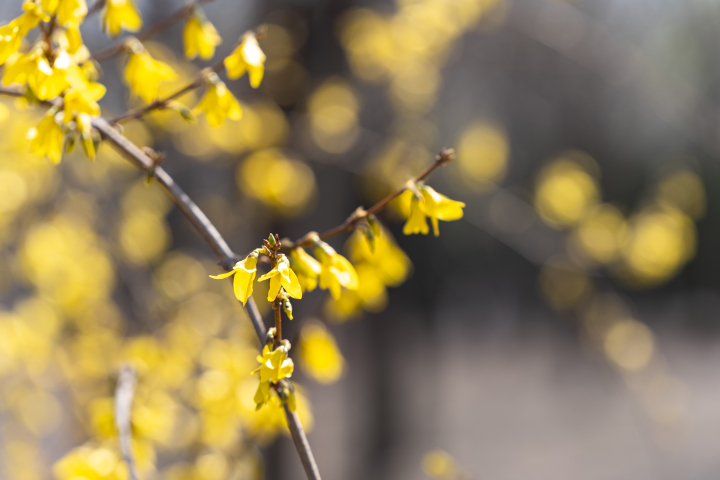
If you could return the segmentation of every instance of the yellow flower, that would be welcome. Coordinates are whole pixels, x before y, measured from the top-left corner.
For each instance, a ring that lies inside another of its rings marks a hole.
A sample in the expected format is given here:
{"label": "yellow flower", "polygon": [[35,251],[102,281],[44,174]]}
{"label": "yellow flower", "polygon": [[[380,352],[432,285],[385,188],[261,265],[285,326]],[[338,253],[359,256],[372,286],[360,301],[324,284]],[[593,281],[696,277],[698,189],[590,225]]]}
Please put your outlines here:
{"label": "yellow flower", "polygon": [[18,51],[22,40],[22,34],[16,20],[0,27],[0,64],[4,64],[12,54]]}
{"label": "yellow flower", "polygon": [[143,48],[139,46],[136,52],[131,53],[125,72],[125,79],[131,90],[137,94],[146,102],[150,102],[156,98],[159,90],[159,86],[162,81],[174,80],[177,76],[173,69],[166,63],[153,59],[151,55]]}
{"label": "yellow flower", "polygon": [[60,25],[64,25],[71,24],[77,27],[84,19],[88,12],[86,0],[60,0],[60,1],[57,7],[57,20]]}
{"label": "yellow flower", "polygon": [[405,253],[395,242],[390,232],[382,228],[379,234],[375,236],[374,249],[371,249],[368,240],[360,231],[356,231],[348,240],[346,248],[349,253],[349,258],[356,266],[360,263],[367,263],[373,266],[384,284],[390,286],[397,286],[403,283],[412,269],[412,263]]}
{"label": "yellow flower", "polygon": [[302,290],[295,272],[290,268],[288,259],[284,254],[279,254],[276,266],[269,272],[258,279],[258,281],[264,281],[270,279],[270,285],[268,293],[268,302],[274,301],[280,291],[281,286],[292,297],[298,299],[302,298]]}
{"label": "yellow flower", "polygon": [[406,191],[402,196],[411,197],[410,211],[410,215],[403,228],[403,233],[406,235],[421,233],[422,234],[427,234],[429,230],[427,223],[426,216],[421,205],[424,200],[418,197],[414,192]]}
{"label": "yellow flower", "polygon": [[321,267],[319,285],[321,289],[329,289],[334,299],[339,299],[341,295],[341,286],[351,290],[356,290],[359,284],[357,273],[351,263],[344,257],[340,255],[331,247],[327,243],[317,240],[314,249],[315,255],[319,259]]}
{"label": "yellow flower", "polygon": [[49,114],[47,114],[36,128],[31,128],[28,132],[28,136],[32,141],[30,146],[32,151],[39,156],[47,156],[56,164],[61,161],[64,141],[64,134],[60,126],[55,119],[55,113],[52,109]]}
{"label": "yellow flower", "polygon": [[23,36],[27,34],[31,29],[38,25],[40,21],[49,21],[50,17],[43,11],[40,5],[32,2],[27,2],[23,4],[24,13],[14,21],[19,29],[20,35]]}
{"label": "yellow flower", "polygon": [[81,113],[77,115],[76,121],[84,150],[89,159],[95,159],[95,144],[92,136],[91,117],[86,113]]}
{"label": "yellow flower", "polygon": [[43,11],[49,15],[53,15],[55,14],[60,1],[61,0],[41,0],[41,7]]}
{"label": "yellow flower", "polygon": [[420,187],[424,201],[424,205],[425,213],[430,217],[435,237],[439,235],[438,220],[449,221],[457,220],[463,217],[463,210],[465,203],[453,200],[437,192],[429,186],[425,185],[421,185]]}
{"label": "yellow flower", "polygon": [[242,110],[240,105],[237,100],[222,81],[218,80],[208,84],[207,91],[197,107],[197,110],[205,112],[208,123],[213,127],[221,126],[227,116],[232,120],[239,120],[242,116]]}
{"label": "yellow flower", "polygon": [[37,97],[41,100],[47,100],[58,96],[69,85],[66,79],[66,71],[70,64],[70,59],[66,52],[61,51],[55,62],[56,67],[51,67],[41,48],[35,48],[28,53],[19,55],[9,61],[2,81],[5,85],[13,83],[27,83]]}
{"label": "yellow flower", "polygon": [[260,383],[256,392],[254,400],[258,409],[264,405],[270,398],[270,383],[276,383],[285,378],[289,378],[292,374],[294,369],[294,365],[292,359],[288,358],[288,353],[286,347],[282,346],[272,351],[267,344],[263,349],[262,356],[257,356],[257,361],[262,365],[251,373],[254,374],[260,371]]}
{"label": "yellow flower", "polygon": [[217,279],[223,279],[235,274],[233,285],[236,298],[245,305],[253,290],[253,284],[256,274],[256,266],[258,257],[257,253],[254,252],[243,260],[236,263],[231,272],[215,276],[210,276],[210,278]]}
{"label": "yellow flower", "polygon": [[79,28],[77,24],[71,24],[66,28],[65,35],[67,42],[67,52],[72,55],[78,52],[79,48],[83,45],[83,40]]}
{"label": "yellow flower", "polygon": [[420,233],[427,234],[429,230],[427,225],[426,216],[430,217],[433,228],[433,232],[435,236],[439,236],[439,231],[438,220],[449,221],[456,220],[462,218],[465,205],[463,202],[455,201],[437,192],[427,185],[417,185],[417,192],[407,191],[402,194],[404,198],[410,197],[410,215],[403,229],[403,233],[407,235]]}
{"label": "yellow flower", "polygon": [[343,371],[344,363],[344,359],[337,346],[335,339],[321,323],[313,322],[305,325],[301,330],[299,349],[302,361],[301,365],[306,373],[319,382],[327,384],[332,383],[339,379]]}
{"label": "yellow flower", "polygon": [[103,85],[98,83],[89,81],[84,75],[81,69],[75,65],[71,65],[67,72],[67,79],[71,87],[66,92],[64,98],[64,123],[68,123],[73,119],[75,114],[79,114],[100,115],[100,108],[96,101],[104,96],[106,89]]}
{"label": "yellow flower", "polygon": [[249,32],[244,35],[242,43],[233,51],[231,55],[225,58],[224,63],[229,78],[234,79],[241,77],[247,70],[249,74],[250,83],[253,88],[257,88],[260,84],[262,80],[264,72],[264,64],[266,57],[260,48],[254,33]]}
{"label": "yellow flower", "polygon": [[316,288],[318,276],[321,271],[320,263],[306,252],[302,247],[297,247],[290,252],[290,260],[291,266],[296,273],[304,291],[311,291]]}
{"label": "yellow flower", "polygon": [[196,15],[192,15],[188,20],[185,26],[183,34],[186,58],[191,59],[196,58],[199,54],[201,58],[207,60],[213,57],[215,51],[215,47],[221,43],[222,39],[218,34],[214,26],[208,20],[202,21]]}
{"label": "yellow flower", "polygon": [[107,0],[103,15],[102,22],[103,28],[111,37],[115,37],[119,35],[123,29],[129,31],[134,32],[138,30],[142,27],[142,20],[132,0]]}

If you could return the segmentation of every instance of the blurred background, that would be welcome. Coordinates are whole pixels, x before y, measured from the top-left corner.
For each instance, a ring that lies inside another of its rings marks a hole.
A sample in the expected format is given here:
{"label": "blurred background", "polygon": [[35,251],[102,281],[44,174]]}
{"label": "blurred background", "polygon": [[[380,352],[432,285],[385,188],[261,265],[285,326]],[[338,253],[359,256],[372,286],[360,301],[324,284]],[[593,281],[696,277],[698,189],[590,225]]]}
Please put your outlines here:
{"label": "blurred background", "polygon": [[[720,3],[706,0],[546,0],[250,1],[215,0],[202,7],[224,40],[212,62],[229,54],[237,37],[263,23],[268,27],[260,45],[267,55],[266,76],[256,91],[243,79],[226,82],[243,106],[243,118],[212,129],[202,117],[192,126],[170,111],[125,126],[125,134],[139,145],[167,153],[165,168],[204,210],[236,252],[251,251],[271,232],[292,238],[338,225],[359,205],[370,206],[430,163],[440,147],[455,147],[458,158],[428,180],[437,191],[467,203],[463,220],[440,224],[440,237],[401,235],[406,206],[395,204],[379,217],[387,230],[375,254],[368,252],[359,236],[336,237],[329,243],[356,264],[362,286],[335,301],[324,291],[313,291],[294,304],[295,320],[283,326],[294,347],[300,414],[324,478],[367,479],[471,478],[476,479],[716,479],[720,474],[720,302],[718,197],[712,186],[720,180]],[[0,108],[0,416],[1,478],[18,480],[125,479],[112,423],[112,397],[119,365],[130,361],[140,372],[132,423],[142,480],[302,479],[303,472],[278,410],[254,411],[256,337],[227,283],[207,279],[221,271],[207,246],[157,187],[104,144],[95,163],[73,152],[57,167],[30,154],[25,132],[43,113],[7,100]],[[162,87],[166,95],[189,81],[206,63],[183,60],[181,24],[145,43],[154,56],[171,64],[181,78]],[[102,62],[103,114],[110,117],[138,104],[121,80],[126,57]],[[136,1],[147,27],[183,6],[180,1]],[[83,25],[84,41],[92,52],[112,44],[92,18]],[[423,456],[438,448],[455,458],[455,468]],[[2,24],[20,14],[20,1],[0,6]],[[266,286],[256,283],[256,297],[267,319]],[[193,92],[180,100],[193,107],[200,98]]]}

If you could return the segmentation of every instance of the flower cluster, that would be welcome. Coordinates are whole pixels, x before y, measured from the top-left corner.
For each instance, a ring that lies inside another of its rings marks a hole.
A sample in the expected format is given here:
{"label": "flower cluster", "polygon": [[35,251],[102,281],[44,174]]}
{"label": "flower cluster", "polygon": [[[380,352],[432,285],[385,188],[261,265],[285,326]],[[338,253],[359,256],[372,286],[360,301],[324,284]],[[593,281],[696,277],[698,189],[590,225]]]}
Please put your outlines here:
{"label": "flower cluster", "polygon": [[427,234],[429,230],[426,218],[430,217],[434,235],[439,237],[439,231],[438,220],[449,221],[462,219],[465,203],[453,200],[437,192],[432,187],[418,182],[412,189],[403,192],[401,200],[410,204],[409,210],[410,212],[409,217],[403,229],[403,233],[407,235],[420,233]]}
{"label": "flower cluster", "polygon": [[[6,85],[27,85],[26,96],[29,100],[51,101],[53,105],[41,122],[28,133],[34,154],[50,158],[55,164],[61,160],[64,149],[70,150],[78,137],[89,159],[94,157],[100,137],[92,128],[90,118],[101,113],[97,102],[106,94],[106,88],[97,81],[99,68],[83,42],[79,27],[88,13],[87,0],[26,0],[23,6],[24,13],[7,24],[0,26],[0,64],[5,66],[2,83]],[[121,43],[118,52],[128,54],[123,78],[133,94],[148,103],[157,100],[162,85],[179,77],[171,65],[155,58],[140,41],[131,37]],[[193,82],[192,89],[208,84],[204,97],[195,109],[205,113],[209,124],[214,127],[222,124],[225,118],[239,120],[243,112],[239,103],[213,70],[203,71],[199,82]],[[254,33],[249,32],[243,36],[236,49],[222,62],[232,80],[248,72],[251,85],[258,88],[263,76],[265,58]],[[199,7],[195,5],[188,16],[183,35],[186,57],[210,59],[222,40]],[[110,37],[117,37],[123,30],[133,32],[142,28],[142,18],[133,0],[106,0],[101,13],[101,26]],[[159,105],[181,112],[185,118],[191,119],[190,109],[175,102],[161,101]],[[34,40],[24,43],[23,39],[37,26],[41,32]]]}

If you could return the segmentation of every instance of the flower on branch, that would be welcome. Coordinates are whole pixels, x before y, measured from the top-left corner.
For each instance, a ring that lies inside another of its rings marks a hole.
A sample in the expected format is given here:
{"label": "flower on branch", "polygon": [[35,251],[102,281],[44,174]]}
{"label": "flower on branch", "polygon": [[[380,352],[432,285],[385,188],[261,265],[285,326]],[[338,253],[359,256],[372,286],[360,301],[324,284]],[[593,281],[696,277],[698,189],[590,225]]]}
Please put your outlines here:
{"label": "flower on branch", "polygon": [[27,136],[31,141],[30,149],[38,156],[47,156],[56,164],[60,162],[62,156],[64,140],[65,135],[61,127],[56,121],[55,116],[57,110],[53,107],[43,119],[38,126],[29,130]]}
{"label": "flower on branch", "polygon": [[223,279],[235,274],[233,285],[236,298],[245,305],[248,299],[251,295],[253,291],[253,285],[256,275],[256,266],[258,257],[258,253],[254,252],[249,255],[244,260],[237,262],[232,271],[230,272],[215,276],[210,276],[210,278],[217,279]]}
{"label": "flower on branch", "polygon": [[215,51],[215,47],[220,44],[222,40],[212,23],[205,19],[201,19],[199,15],[195,13],[188,19],[183,32],[183,37],[185,48],[185,55],[187,59],[191,60],[199,56],[203,59],[207,60],[213,57]]}
{"label": "flower on branch", "polygon": [[292,359],[288,358],[288,354],[287,347],[283,345],[271,351],[268,345],[263,348],[262,355],[257,356],[257,361],[262,365],[255,370],[250,374],[260,373],[260,382],[254,398],[257,410],[265,405],[270,398],[270,386],[285,378],[291,377],[294,369],[294,365]]}
{"label": "flower on branch", "polygon": [[22,84],[27,83],[37,98],[41,100],[46,100],[56,97],[69,86],[66,78],[65,72],[70,64],[70,59],[66,52],[60,51],[55,61],[55,66],[51,66],[40,44],[28,53],[16,55],[9,59],[1,82],[6,85],[14,83]]}
{"label": "flower on branch", "polygon": [[261,83],[264,73],[264,64],[266,57],[260,48],[255,35],[253,32],[247,32],[243,37],[242,43],[223,61],[227,71],[228,78],[235,79],[240,77],[247,71],[249,75],[250,83],[253,88],[257,88]]}
{"label": "flower on branch", "polygon": [[420,233],[425,234],[429,233],[426,217],[430,217],[433,228],[433,232],[435,236],[439,236],[439,229],[438,220],[449,221],[462,219],[465,203],[453,200],[437,192],[432,188],[423,184],[418,184],[414,190],[408,190],[402,194],[403,200],[410,201],[410,215],[403,229],[403,233],[407,235]]}
{"label": "flower on branch", "polygon": [[321,271],[321,265],[316,259],[311,256],[301,247],[295,247],[290,253],[290,262],[291,266],[296,273],[304,291],[312,291],[317,287],[318,277]]}
{"label": "flower on branch", "polygon": [[242,116],[242,110],[239,103],[223,82],[218,79],[216,74],[213,73],[206,92],[204,96],[196,108],[199,111],[205,112],[208,123],[213,127],[217,127],[221,125],[226,117],[232,120],[239,120]]}
{"label": "flower on branch", "polygon": [[49,21],[50,17],[45,13],[40,5],[32,2],[25,2],[23,6],[24,13],[14,21],[18,27],[20,35],[23,36],[27,34],[30,30],[38,25],[42,21]]}
{"label": "flower on branch", "polygon": [[295,273],[289,264],[287,257],[283,254],[279,254],[276,266],[269,272],[258,279],[258,281],[264,281],[270,279],[270,285],[267,298],[269,302],[274,301],[280,291],[281,286],[291,297],[298,299],[302,299],[302,289]]}
{"label": "flower on branch", "polygon": [[334,299],[339,299],[341,295],[341,286],[351,290],[357,290],[359,284],[357,272],[351,263],[344,257],[336,252],[331,246],[324,242],[317,239],[315,240],[314,253],[320,262],[321,268],[319,280],[319,285],[321,289],[329,289]]}
{"label": "flower on branch", "polygon": [[116,37],[124,30],[134,32],[139,30],[142,26],[142,20],[140,15],[132,0],[107,0],[102,19],[102,25],[105,32],[112,37]]}
{"label": "flower on branch", "polygon": [[125,78],[126,82],[134,93],[138,94],[144,101],[149,102],[155,99],[158,95],[160,83],[164,81],[174,80],[177,76],[172,67],[164,62],[154,59],[146,49],[139,42],[135,41],[130,47],[132,52],[128,61],[125,71]]}
{"label": "flower on branch", "polygon": [[97,101],[104,96],[106,89],[102,84],[88,80],[88,79],[80,68],[75,65],[71,65],[67,72],[67,80],[71,87],[66,92],[64,99],[64,123],[69,123],[76,114],[100,115],[100,108]]}
{"label": "flower on branch", "polygon": [[77,26],[83,21],[88,12],[86,0],[60,0],[57,4],[57,8],[56,12],[51,12],[43,7],[46,13],[57,15],[57,20],[59,24],[64,26],[69,24]]}

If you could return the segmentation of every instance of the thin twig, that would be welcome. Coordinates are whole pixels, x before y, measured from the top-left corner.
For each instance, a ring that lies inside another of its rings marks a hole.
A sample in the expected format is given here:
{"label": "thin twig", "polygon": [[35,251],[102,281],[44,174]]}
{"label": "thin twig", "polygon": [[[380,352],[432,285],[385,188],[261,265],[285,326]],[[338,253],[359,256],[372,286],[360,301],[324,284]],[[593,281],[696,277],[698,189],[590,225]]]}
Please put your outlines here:
{"label": "thin twig", "polygon": [[136,381],[136,374],[134,369],[130,366],[126,366],[121,369],[117,382],[114,411],[116,428],[118,433],[121,452],[126,463],[129,472],[130,480],[139,480],[137,468],[132,448],[131,413]]}
{"label": "thin twig", "polygon": [[450,148],[442,149],[436,156],[434,162],[428,166],[411,180],[366,210],[359,206],[342,224],[324,232],[319,234],[315,232],[309,232],[295,242],[288,242],[286,250],[298,247],[306,247],[311,246],[316,235],[322,240],[326,240],[351,230],[362,220],[381,211],[393,200],[410,188],[417,182],[422,181],[438,168],[448,163],[454,159],[454,150]]}
{"label": "thin twig", "polygon": [[288,426],[293,440],[298,449],[299,455],[307,476],[311,480],[322,480],[316,463],[312,455],[312,451],[302,426],[296,413],[289,410],[287,403],[284,406]]}
{"label": "thin twig", "polygon": [[107,1],[108,0],[97,0],[88,10],[87,15],[86,13],[86,18],[89,17],[98,12],[104,7]]}
{"label": "thin twig", "polygon": [[[196,0],[187,4],[168,17],[152,25],[135,36],[139,41],[144,41],[190,16],[194,8],[200,4],[209,2],[213,0]],[[105,49],[98,51],[89,58],[98,62],[102,62],[115,56],[122,52],[126,47],[126,38]],[[95,8],[98,4],[102,3],[101,8],[105,5],[105,0],[100,0],[93,6],[91,10]]]}

